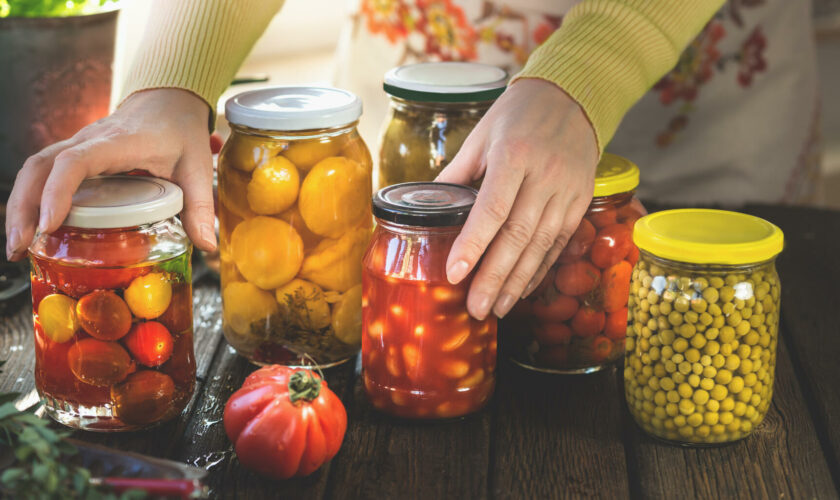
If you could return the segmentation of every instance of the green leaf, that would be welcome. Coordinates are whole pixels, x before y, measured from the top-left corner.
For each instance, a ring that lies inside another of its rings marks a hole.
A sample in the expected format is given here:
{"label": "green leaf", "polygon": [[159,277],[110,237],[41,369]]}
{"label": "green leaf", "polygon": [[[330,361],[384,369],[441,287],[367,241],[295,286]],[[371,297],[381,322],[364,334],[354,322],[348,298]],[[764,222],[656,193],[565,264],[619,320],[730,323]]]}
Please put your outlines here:
{"label": "green leaf", "polygon": [[0,482],[4,483],[4,484],[8,483],[13,482],[21,478],[26,474],[25,470],[21,468],[16,467],[14,468],[8,468],[4,471],[0,477]]}

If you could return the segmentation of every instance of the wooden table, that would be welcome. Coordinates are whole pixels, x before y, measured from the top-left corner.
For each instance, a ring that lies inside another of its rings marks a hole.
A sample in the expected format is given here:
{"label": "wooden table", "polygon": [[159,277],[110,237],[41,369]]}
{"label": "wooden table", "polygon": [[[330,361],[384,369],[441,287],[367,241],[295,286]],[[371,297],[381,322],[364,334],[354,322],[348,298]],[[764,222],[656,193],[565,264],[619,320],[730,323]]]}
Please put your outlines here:
{"label": "wooden table", "polygon": [[[783,227],[788,244],[778,263],[783,287],[782,326],[773,403],[765,420],[750,438],[731,445],[711,448],[682,448],[663,444],[645,435],[634,423],[624,404],[620,369],[587,376],[548,376],[529,373],[500,359],[498,388],[491,404],[483,412],[458,422],[416,423],[395,420],[374,411],[365,400],[353,363],[328,371],[329,384],[343,400],[348,410],[349,429],[338,457],[310,477],[282,482],[265,481],[239,466],[221,424],[224,403],[254,367],[233,352],[221,335],[218,284],[205,280],[195,288],[196,351],[198,362],[198,383],[195,398],[180,418],[145,432],[111,435],[76,432],[81,439],[206,467],[213,498],[257,499],[262,498],[540,498],[596,496],[606,498],[837,498],[840,487],[840,221],[840,212],[761,206],[746,209]],[[24,303],[19,312],[0,321],[0,358],[9,360],[0,378],[0,390],[34,394],[31,317]]]}

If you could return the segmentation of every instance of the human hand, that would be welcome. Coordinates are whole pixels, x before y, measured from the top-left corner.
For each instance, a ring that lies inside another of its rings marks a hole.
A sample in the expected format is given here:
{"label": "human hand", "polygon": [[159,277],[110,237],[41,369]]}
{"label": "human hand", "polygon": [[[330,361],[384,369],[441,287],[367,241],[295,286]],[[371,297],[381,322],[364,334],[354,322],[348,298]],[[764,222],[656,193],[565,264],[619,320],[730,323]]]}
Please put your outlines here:
{"label": "human hand", "polygon": [[204,101],[187,91],[176,89],[156,89],[139,92],[131,96],[111,115],[87,126],[71,138],[52,145],[27,159],[18,174],[7,205],[6,230],[8,259],[14,261],[23,258],[37,228],[43,232],[52,232],[62,224],[70,210],[74,193],[84,179],[102,174],[115,174],[136,169],[146,170],[155,176],[173,181],[181,187],[184,193],[183,221],[188,235],[199,248],[210,251],[216,247],[212,190],[212,165],[208,128],[209,108]]}
{"label": "human hand", "polygon": [[467,184],[485,176],[476,201],[460,235],[453,244],[447,263],[447,278],[452,283],[461,282],[482,259],[470,288],[467,303],[468,312],[477,319],[484,319],[491,311],[499,317],[504,316],[520,298],[526,296],[536,287],[574,233],[592,198],[598,155],[595,133],[579,105],[554,84],[539,79],[522,79],[512,84],[488,111],[468,137],[456,157],[438,176],[437,181]]}

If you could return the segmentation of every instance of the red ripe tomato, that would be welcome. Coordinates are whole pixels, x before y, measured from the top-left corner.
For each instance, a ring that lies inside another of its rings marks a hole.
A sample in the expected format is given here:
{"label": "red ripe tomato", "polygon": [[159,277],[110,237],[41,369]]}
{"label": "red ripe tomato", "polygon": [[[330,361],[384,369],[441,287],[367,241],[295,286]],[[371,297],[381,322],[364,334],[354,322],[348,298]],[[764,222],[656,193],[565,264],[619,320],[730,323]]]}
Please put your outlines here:
{"label": "red ripe tomato", "polygon": [[153,367],[159,366],[169,360],[173,351],[173,339],[170,333],[162,324],[155,321],[148,321],[135,324],[124,338],[124,343],[136,361],[146,366]]}
{"label": "red ripe tomato", "polygon": [[572,318],[578,309],[579,305],[578,300],[572,296],[564,295],[557,295],[551,303],[545,304],[541,299],[534,302],[532,308],[533,314],[543,322],[561,322],[566,321]]}
{"label": "red ripe tomato", "polygon": [[[184,386],[191,387],[194,385],[196,376],[196,364],[194,352],[193,339],[192,331],[186,331],[174,337],[173,351],[169,360],[165,364],[161,366],[161,371],[169,375],[177,385],[183,389]],[[191,393],[191,389],[185,392]]]}
{"label": "red ripe tomato", "polygon": [[223,418],[226,432],[241,463],[245,466],[267,477],[278,479],[309,475],[337,454],[343,440],[347,425],[347,415],[342,403],[321,378],[310,370],[299,369],[278,365],[272,365],[261,368],[248,376],[240,389],[231,396],[226,405]]}
{"label": "red ripe tomato", "polygon": [[569,263],[578,260],[586,254],[594,241],[596,234],[596,229],[590,221],[584,218],[560,255],[558,261],[562,263]]}
{"label": "red ripe tomato", "polygon": [[635,266],[639,259],[640,253],[638,248],[634,245],[632,245],[630,250],[628,254],[625,258],[627,262],[631,264],[631,266]]}
{"label": "red ripe tomato", "polygon": [[604,333],[608,338],[616,340],[624,339],[626,334],[627,327],[628,307],[623,308],[606,314],[606,323],[604,329]]}
{"label": "red ripe tomato", "polygon": [[579,296],[585,294],[595,288],[600,280],[600,271],[594,266],[588,262],[584,261],[578,261],[570,264],[564,264],[558,267],[555,278],[555,285],[559,291],[567,295]]}
{"label": "red ripe tomato", "polygon": [[176,390],[173,380],[167,375],[154,370],[143,370],[130,375],[121,383],[111,388],[111,397],[116,414],[124,423],[136,425],[143,425],[156,422],[166,417],[173,408],[173,400]]}
{"label": "red ripe tomato", "polygon": [[604,310],[609,312],[616,311],[627,306],[629,296],[632,267],[627,261],[621,261],[603,272],[602,285]]}
{"label": "red ripe tomato", "polygon": [[183,332],[192,326],[193,322],[192,311],[192,289],[190,283],[172,283],[172,294],[168,309],[156,320],[165,325],[170,332],[175,334]]}
{"label": "red ripe tomato", "polygon": [[594,309],[588,306],[585,306],[580,308],[573,318],[571,324],[574,331],[579,337],[587,337],[594,336],[601,332],[605,325],[605,313]]}
{"label": "red ripe tomato", "polygon": [[117,343],[101,341],[93,338],[86,338],[75,343],[67,352],[67,358],[70,369],[79,380],[88,384],[101,387],[109,386],[124,380],[131,370],[131,359],[127,352]]}
{"label": "red ripe tomato", "polygon": [[31,291],[32,295],[33,311],[37,311],[41,301],[46,296],[54,293],[54,289],[42,279],[38,277],[33,277],[31,281]]}
{"label": "red ripe tomato", "polygon": [[598,233],[591,249],[590,256],[591,262],[603,270],[617,263],[625,258],[633,245],[632,240],[632,234],[630,230],[626,225],[620,224],[614,224],[601,229]]}
{"label": "red ripe tomato", "polygon": [[132,315],[124,300],[110,290],[97,290],[82,297],[76,304],[76,314],[79,324],[88,334],[100,340],[112,341],[120,339],[128,333],[132,323]]}
{"label": "red ripe tomato", "polygon": [[636,220],[647,214],[647,212],[639,201],[634,199],[628,203],[620,207],[618,210],[617,218],[619,222],[627,224],[628,226],[632,228]]}
{"label": "red ripe tomato", "polygon": [[612,341],[606,337],[602,336],[598,336],[593,341],[591,352],[592,352],[591,356],[594,361],[602,361],[608,357],[612,351],[613,345]]}
{"label": "red ripe tomato", "polygon": [[572,335],[571,329],[565,323],[548,323],[538,325],[533,329],[534,337],[541,346],[548,346],[568,344]]}
{"label": "red ripe tomato", "polygon": [[604,207],[602,208],[598,208],[592,209],[586,214],[586,218],[598,229],[603,228],[609,225],[616,223],[617,219],[617,213],[615,209],[611,207]]}

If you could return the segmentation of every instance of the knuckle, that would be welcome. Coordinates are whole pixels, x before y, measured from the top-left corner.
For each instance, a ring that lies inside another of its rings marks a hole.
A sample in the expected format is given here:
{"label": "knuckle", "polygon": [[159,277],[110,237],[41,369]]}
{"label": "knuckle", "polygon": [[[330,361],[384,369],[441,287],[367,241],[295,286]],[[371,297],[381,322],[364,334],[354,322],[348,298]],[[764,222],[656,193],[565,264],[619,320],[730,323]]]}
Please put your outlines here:
{"label": "knuckle", "polygon": [[520,220],[510,219],[502,226],[502,232],[505,238],[511,243],[520,248],[526,246],[531,236],[531,233],[529,225]]}
{"label": "knuckle", "polygon": [[509,275],[506,287],[507,288],[516,292],[515,295],[522,291],[527,284],[531,279],[534,276],[520,267],[522,266],[517,266],[517,268]]}
{"label": "knuckle", "polygon": [[531,142],[528,139],[515,137],[507,137],[504,141],[495,143],[487,153],[506,163],[506,167],[510,166],[515,168],[519,168],[524,164],[521,160],[527,156],[532,148]]}
{"label": "knuckle", "polygon": [[484,213],[494,222],[500,225],[507,219],[508,213],[508,209],[502,200],[497,198],[488,200],[484,208]]}
{"label": "knuckle", "polygon": [[551,247],[556,249],[561,250],[567,245],[571,238],[575,230],[571,230],[564,228],[560,232],[556,237]]}
{"label": "knuckle", "polygon": [[485,275],[484,278],[485,283],[490,284],[493,288],[497,288],[503,284],[507,278],[507,274],[503,272],[501,268],[497,267],[492,267],[494,268],[489,269]]}
{"label": "knuckle", "polygon": [[540,252],[544,254],[551,249],[557,239],[552,237],[550,232],[543,228],[537,228],[531,238],[531,245]]}
{"label": "knuckle", "polygon": [[63,165],[68,166],[74,165],[80,161],[82,154],[82,150],[75,148],[69,148],[71,149],[66,149],[58,154],[55,158],[55,163]]}
{"label": "knuckle", "polygon": [[185,204],[189,210],[201,214],[210,214],[214,213],[214,205],[212,201],[204,200],[192,200]]}

